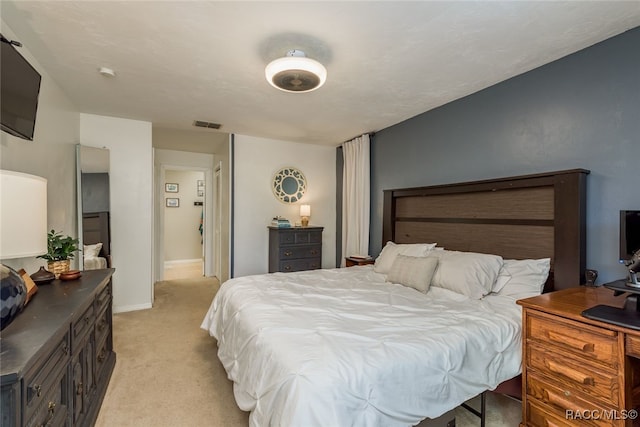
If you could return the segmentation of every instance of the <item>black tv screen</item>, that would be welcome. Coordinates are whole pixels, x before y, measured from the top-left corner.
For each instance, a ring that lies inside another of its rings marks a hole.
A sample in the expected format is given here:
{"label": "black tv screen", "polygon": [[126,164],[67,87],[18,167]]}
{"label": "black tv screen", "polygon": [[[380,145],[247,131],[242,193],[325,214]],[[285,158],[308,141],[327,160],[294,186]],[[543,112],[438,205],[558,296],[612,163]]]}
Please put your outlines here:
{"label": "black tv screen", "polygon": [[0,115],[1,129],[15,136],[29,140],[33,140],[41,77],[39,73],[32,67],[12,45],[3,39],[0,48],[0,94]]}
{"label": "black tv screen", "polygon": [[636,210],[622,210],[620,213],[620,261],[629,260],[636,251],[640,250],[640,211]]}

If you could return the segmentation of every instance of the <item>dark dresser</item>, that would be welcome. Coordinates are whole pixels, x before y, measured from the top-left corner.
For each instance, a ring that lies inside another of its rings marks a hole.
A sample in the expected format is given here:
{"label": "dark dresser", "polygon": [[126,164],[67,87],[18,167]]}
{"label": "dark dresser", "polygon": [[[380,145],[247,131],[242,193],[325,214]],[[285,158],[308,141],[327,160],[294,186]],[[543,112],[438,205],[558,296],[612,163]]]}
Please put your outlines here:
{"label": "dark dresser", "polygon": [[280,228],[269,225],[269,272],[290,272],[314,269],[320,269],[322,264],[322,235],[323,227],[311,226],[305,227]]}
{"label": "dark dresser", "polygon": [[112,269],[83,271],[80,279],[65,282],[56,280],[50,284],[39,286],[38,292],[20,314],[1,333],[0,377],[2,426],[88,426],[94,424],[114,367],[116,357],[113,351],[112,330]]}

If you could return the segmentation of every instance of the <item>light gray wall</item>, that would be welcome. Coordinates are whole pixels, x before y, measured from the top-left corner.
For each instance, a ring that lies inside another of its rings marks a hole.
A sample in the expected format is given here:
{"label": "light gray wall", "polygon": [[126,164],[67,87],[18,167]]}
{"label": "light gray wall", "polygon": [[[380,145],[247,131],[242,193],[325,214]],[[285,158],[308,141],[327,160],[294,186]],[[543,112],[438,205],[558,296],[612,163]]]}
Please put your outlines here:
{"label": "light gray wall", "polygon": [[372,146],[372,210],[370,244],[371,253],[375,255],[381,250],[383,189],[441,184],[576,168],[592,170],[587,179],[587,268],[600,270],[599,283],[623,277],[626,271],[618,262],[619,209],[640,209],[640,191],[637,187],[640,175],[640,27],[584,50],[376,133]]}
{"label": "light gray wall", "polygon": [[165,175],[165,183],[176,183],[180,186],[178,193],[164,193],[164,198],[179,198],[179,207],[166,207],[166,201],[164,205],[164,261],[189,260],[201,259],[203,255],[203,240],[199,228],[204,206],[195,206],[193,202],[204,202],[204,197],[197,197],[197,180],[205,181],[205,174],[201,171],[175,170],[166,170]]}

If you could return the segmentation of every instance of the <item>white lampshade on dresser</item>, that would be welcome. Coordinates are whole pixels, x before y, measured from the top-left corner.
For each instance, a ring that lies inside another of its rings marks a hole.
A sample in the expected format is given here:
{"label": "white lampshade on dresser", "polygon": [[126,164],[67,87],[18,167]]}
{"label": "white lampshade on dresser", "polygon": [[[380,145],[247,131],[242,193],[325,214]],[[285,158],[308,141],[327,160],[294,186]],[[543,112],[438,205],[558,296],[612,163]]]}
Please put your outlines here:
{"label": "white lampshade on dresser", "polygon": [[[0,260],[31,257],[47,253],[47,180],[41,177],[12,171],[0,170]],[[1,305],[0,310],[1,330],[13,320],[23,307],[27,298],[27,289],[24,281],[18,272],[4,264],[0,264]]]}

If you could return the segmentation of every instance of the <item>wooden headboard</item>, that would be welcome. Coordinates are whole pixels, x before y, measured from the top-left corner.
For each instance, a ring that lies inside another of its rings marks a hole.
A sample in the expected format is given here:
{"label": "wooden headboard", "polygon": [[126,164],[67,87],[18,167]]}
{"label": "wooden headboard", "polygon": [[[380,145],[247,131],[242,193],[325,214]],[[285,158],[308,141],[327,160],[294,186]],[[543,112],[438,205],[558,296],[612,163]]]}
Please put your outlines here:
{"label": "wooden headboard", "polygon": [[435,186],[389,190],[384,190],[383,235],[383,244],[388,241],[403,243],[436,242],[445,249],[496,254],[508,259],[551,258],[551,275],[544,291],[565,289],[583,284],[586,259],[586,177],[590,171],[581,169]]}
{"label": "wooden headboard", "polygon": [[83,226],[82,230],[83,234],[83,244],[87,245],[99,243],[103,243],[99,256],[107,259],[108,265],[110,268],[110,229],[109,212],[96,212],[94,213],[83,213]]}

